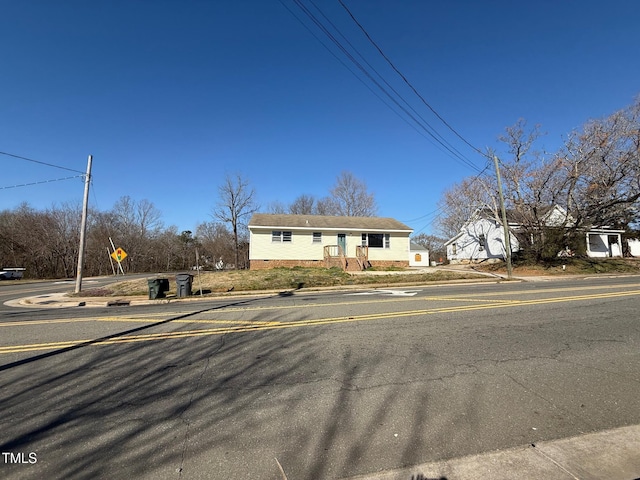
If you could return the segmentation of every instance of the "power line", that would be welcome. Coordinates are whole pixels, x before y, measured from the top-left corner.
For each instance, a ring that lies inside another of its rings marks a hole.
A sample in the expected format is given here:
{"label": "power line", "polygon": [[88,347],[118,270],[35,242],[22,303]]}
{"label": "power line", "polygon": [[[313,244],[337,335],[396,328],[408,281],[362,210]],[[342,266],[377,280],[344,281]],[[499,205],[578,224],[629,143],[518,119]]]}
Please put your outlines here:
{"label": "power line", "polygon": [[[382,85],[370,73],[332,33],[300,0],[292,0],[303,12],[334,44],[376,87],[417,125],[434,140],[451,154],[452,158],[460,161],[473,170],[480,171],[477,167],[443,138],[424,118],[420,117],[421,121],[412,114]],[[337,58],[335,54],[314,34],[281,0],[281,2],[289,12],[311,32],[317,40]],[[390,85],[365,59],[365,62],[385,84]],[[390,87],[393,91],[411,110],[415,111],[405,99],[394,89]],[[364,60],[364,57],[346,40],[358,56]],[[340,36],[347,38],[327,19]],[[360,78],[340,60],[343,65],[362,82]],[[327,18],[313,2],[311,2],[324,18]],[[383,101],[394,113],[398,113],[383,100]]]}
{"label": "power line", "polygon": [[[85,173],[80,171],[57,165],[45,162],[32,159],[14,154],[9,153],[0,151],[0,154],[27,161],[47,166],[60,169],[65,170],[84,175]],[[68,178],[74,178],[73,176]]]}
{"label": "power line", "polygon": [[[439,135],[436,130],[423,119],[424,124],[422,123],[393,97],[371,74],[348,50],[310,10],[303,4],[301,0],[293,0],[299,7],[316,25],[372,83],[396,105],[401,110],[434,140],[448,151],[453,157],[458,159],[472,169],[479,170],[474,165],[445,140],[438,138]],[[407,105],[410,105],[398,92],[392,89],[396,95]],[[350,44],[353,50],[362,58],[364,57]],[[374,69],[370,67],[380,78],[384,80],[382,76]],[[331,24],[338,33],[344,38],[335,25]],[[318,11],[326,18],[317,6],[311,2]],[[389,84],[385,81],[388,86]]]}
{"label": "power line", "polygon": [[51,183],[61,181],[77,178],[84,177],[84,174],[78,175],[62,178],[46,180],[29,183],[0,187],[0,190],[22,187],[37,185],[42,184]]}
{"label": "power line", "polygon": [[[402,222],[407,224],[421,220],[426,219],[431,216],[433,216],[423,227],[417,230],[414,230],[414,235],[418,234],[438,220],[438,219],[444,211],[444,207],[442,206],[435,208],[437,209],[426,214],[411,220],[404,221]],[[491,166],[488,162],[484,169],[477,174],[471,179],[470,183],[473,183],[479,180],[479,179]]]}
{"label": "power line", "polygon": [[426,106],[430,109],[433,114],[451,131],[466,144],[479,154],[486,157],[486,154],[481,151],[467,140],[442,117],[424,98],[393,63],[372,38],[363,26],[358,21],[342,0],[337,0],[360,29],[372,45],[377,49],[380,54],[392,68],[410,88],[422,102]]}
{"label": "power line", "polygon": [[401,220],[401,222],[406,224],[414,222],[425,219],[426,218],[433,215],[437,215],[441,210],[441,208],[437,208],[437,209],[433,211],[416,218],[408,220]]}
{"label": "power line", "polygon": [[309,28],[300,17],[285,4],[283,0],[279,1],[303,27],[339,62],[343,66],[375,96],[400,118],[406,123],[420,133],[418,130],[396,111],[375,91],[360,77],[341,59],[319,38],[314,31]]}
{"label": "power line", "polygon": [[[351,48],[363,61],[382,81],[419,119],[427,126],[432,133],[433,138],[438,137],[451,148],[450,152],[463,161],[467,161],[463,154],[446,140],[424,117],[420,115],[402,95],[376,70],[349,40],[323,12],[312,0],[309,0],[312,5],[319,11],[322,16],[345,41]],[[415,118],[403,109],[412,119],[418,123]]]}

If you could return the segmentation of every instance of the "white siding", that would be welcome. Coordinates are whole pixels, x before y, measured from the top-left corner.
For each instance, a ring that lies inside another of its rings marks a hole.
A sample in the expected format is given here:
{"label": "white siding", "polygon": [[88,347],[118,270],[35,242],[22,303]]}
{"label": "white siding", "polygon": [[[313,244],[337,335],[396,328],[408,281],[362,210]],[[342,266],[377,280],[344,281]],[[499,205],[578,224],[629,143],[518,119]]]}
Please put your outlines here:
{"label": "white siding", "polygon": [[409,265],[416,267],[425,266],[429,266],[429,250],[410,250],[409,261]]}
{"label": "white siding", "polygon": [[[587,255],[592,258],[622,257],[621,244],[621,236],[616,233],[593,233],[591,232],[587,234]],[[609,240],[609,237],[615,237],[616,241],[614,242]]]}
{"label": "white siding", "polygon": [[555,205],[552,210],[547,213],[542,219],[544,225],[551,227],[575,226],[575,221],[572,216],[567,213],[565,209],[557,205]]}
{"label": "white siding", "polygon": [[[409,233],[404,234],[398,233],[390,233],[390,248],[375,248],[369,247],[368,252],[368,259],[371,261],[402,261],[406,262],[408,258],[410,242],[409,241]],[[358,245],[361,245],[361,236]],[[355,245],[354,250],[353,256],[355,256]]]}
{"label": "white siding", "polygon": [[321,243],[313,243],[313,231],[302,231],[288,230],[282,229],[286,231],[292,231],[291,242],[276,242],[272,241],[272,230],[251,231],[250,238],[250,260],[323,260],[324,256],[323,245],[335,244],[335,237],[333,243],[328,242],[327,236],[323,233]]}
{"label": "white siding", "polygon": [[[492,258],[497,258],[504,259],[505,255],[504,234],[502,225],[496,222],[485,219],[480,220],[464,226],[460,234],[452,243],[447,245],[447,257],[450,261],[475,260],[484,260]],[[516,238],[510,234],[511,252],[519,251],[519,245]],[[481,245],[481,239],[483,235],[485,242]]]}
{"label": "white siding", "polygon": [[[260,229],[253,227],[250,232],[249,259],[254,260],[324,260],[324,245],[338,245],[338,233],[344,233],[346,242],[346,257],[356,257],[356,247],[362,245],[362,232],[321,231],[322,235],[322,243],[313,243],[313,230],[279,229],[292,232],[291,242],[272,242],[272,229]],[[409,232],[403,233],[390,233],[390,248],[369,248],[369,260],[407,261],[409,253]]]}

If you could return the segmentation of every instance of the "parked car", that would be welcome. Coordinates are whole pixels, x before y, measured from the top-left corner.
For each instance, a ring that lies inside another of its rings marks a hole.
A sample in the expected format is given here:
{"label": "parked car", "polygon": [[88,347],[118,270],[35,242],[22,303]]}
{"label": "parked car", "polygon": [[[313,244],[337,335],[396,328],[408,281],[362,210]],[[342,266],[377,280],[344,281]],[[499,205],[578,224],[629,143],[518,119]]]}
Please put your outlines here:
{"label": "parked car", "polygon": [[3,268],[0,272],[0,279],[22,279],[24,271],[27,270],[24,268]]}

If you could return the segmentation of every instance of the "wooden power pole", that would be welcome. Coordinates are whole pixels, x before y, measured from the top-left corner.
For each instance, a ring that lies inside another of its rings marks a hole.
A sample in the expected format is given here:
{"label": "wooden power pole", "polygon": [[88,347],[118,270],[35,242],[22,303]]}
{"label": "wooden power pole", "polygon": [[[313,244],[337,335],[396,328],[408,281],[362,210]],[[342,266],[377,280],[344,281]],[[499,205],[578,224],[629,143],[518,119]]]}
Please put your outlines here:
{"label": "wooden power pole", "polygon": [[498,187],[499,199],[504,235],[505,256],[506,258],[507,276],[508,280],[512,280],[513,274],[511,252],[510,233],[507,221],[505,206],[498,160],[497,156],[495,154],[493,158],[496,174]]}
{"label": "wooden power pole", "polygon": [[83,204],[81,225],[80,234],[80,240],[78,257],[77,276],[76,280],[75,293],[80,293],[82,286],[83,265],[84,261],[86,228],[88,208],[89,188],[91,177],[92,155],[88,156],[87,172],[85,176],[85,183]]}

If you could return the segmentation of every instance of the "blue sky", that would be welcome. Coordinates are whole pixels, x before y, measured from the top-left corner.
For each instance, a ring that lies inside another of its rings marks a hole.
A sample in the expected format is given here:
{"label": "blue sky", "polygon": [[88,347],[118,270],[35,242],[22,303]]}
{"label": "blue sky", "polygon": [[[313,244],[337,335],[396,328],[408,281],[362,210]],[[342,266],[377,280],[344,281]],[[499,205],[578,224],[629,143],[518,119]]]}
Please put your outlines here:
{"label": "blue sky", "polygon": [[[162,213],[164,224],[192,231],[201,221],[209,221],[218,197],[217,189],[225,175],[239,173],[251,182],[263,211],[275,200],[287,204],[301,194],[325,196],[343,169],[367,183],[379,206],[379,214],[403,221],[419,232],[431,233],[435,206],[444,189],[485,167],[487,161],[458,138],[416,97],[371,45],[337,0],[299,0],[326,25],[335,25],[334,35],[351,51],[350,43],[402,98],[465,159],[459,159],[439,145],[388,99],[380,100],[384,96],[310,20],[293,0],[85,1],[3,1],[0,35],[0,151],[84,172],[88,154],[94,155],[91,207],[109,211],[120,196],[150,200]],[[591,118],[600,118],[626,106],[640,93],[640,2],[633,0],[515,1],[343,0],[358,21],[420,94],[462,137],[477,148],[498,147],[497,136],[522,117],[531,125],[539,123],[546,134],[541,145],[550,152],[558,148],[564,136]],[[82,200],[82,178],[0,190],[0,209],[10,209],[25,201],[38,209]],[[0,187],[63,178],[75,173],[0,155]]]}

